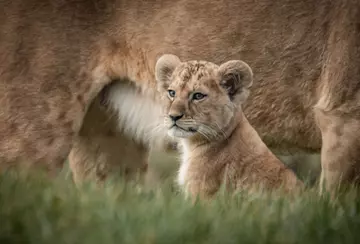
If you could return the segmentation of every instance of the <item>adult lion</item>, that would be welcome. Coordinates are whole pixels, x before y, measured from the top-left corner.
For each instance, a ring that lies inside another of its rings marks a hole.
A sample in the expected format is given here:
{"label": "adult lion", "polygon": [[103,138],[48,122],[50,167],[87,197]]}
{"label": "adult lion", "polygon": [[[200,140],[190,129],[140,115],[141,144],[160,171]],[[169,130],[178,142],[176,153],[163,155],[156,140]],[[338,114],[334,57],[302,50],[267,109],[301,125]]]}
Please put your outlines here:
{"label": "adult lion", "polygon": [[[84,121],[84,117],[90,104],[103,87],[116,79],[126,78],[139,88],[139,92],[130,99],[134,104],[145,99],[152,100],[156,98],[155,90],[154,69],[156,59],[164,53],[173,53],[185,60],[200,59],[208,60],[218,64],[231,59],[242,59],[252,67],[255,74],[251,95],[245,106],[245,114],[268,146],[286,149],[300,149],[310,151],[322,151],[322,179],[328,189],[332,189],[340,182],[356,182],[359,175],[360,163],[360,2],[356,0],[333,1],[329,0],[277,1],[265,0],[260,2],[241,0],[200,1],[180,0],[147,1],[103,0],[94,1],[80,0],[0,0],[0,107],[0,149],[2,165],[43,165],[51,172],[62,165]],[[121,109],[121,95],[114,101],[114,96],[110,96],[110,102],[122,116],[137,112],[130,109]],[[146,124],[145,115],[139,126]],[[137,137],[136,130],[130,130]]]}

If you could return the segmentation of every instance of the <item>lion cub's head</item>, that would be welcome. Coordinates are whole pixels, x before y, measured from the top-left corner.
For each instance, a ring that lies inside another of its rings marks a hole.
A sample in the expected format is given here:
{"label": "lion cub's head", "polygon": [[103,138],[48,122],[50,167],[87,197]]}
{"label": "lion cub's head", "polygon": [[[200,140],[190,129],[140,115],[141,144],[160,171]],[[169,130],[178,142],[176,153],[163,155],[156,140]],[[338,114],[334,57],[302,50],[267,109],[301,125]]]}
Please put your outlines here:
{"label": "lion cub's head", "polygon": [[204,61],[194,61],[182,62],[176,55],[166,54],[159,58],[156,64],[155,73],[159,91],[162,93],[166,104],[166,114],[164,122],[170,136],[181,138],[199,137],[211,140],[223,134],[234,116],[236,111],[240,108],[241,103],[245,101],[249,93],[248,89],[252,84],[253,76],[251,68],[244,62],[239,60],[234,60],[223,63],[219,66],[213,63]]}

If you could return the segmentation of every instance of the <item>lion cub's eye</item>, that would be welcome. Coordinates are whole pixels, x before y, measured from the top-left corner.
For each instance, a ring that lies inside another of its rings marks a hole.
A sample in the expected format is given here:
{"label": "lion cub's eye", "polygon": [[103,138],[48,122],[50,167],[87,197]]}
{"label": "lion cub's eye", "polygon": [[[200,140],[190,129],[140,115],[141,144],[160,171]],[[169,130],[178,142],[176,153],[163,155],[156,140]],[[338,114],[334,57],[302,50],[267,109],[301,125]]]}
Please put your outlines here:
{"label": "lion cub's eye", "polygon": [[203,94],[198,92],[199,93],[194,93],[192,97],[193,100],[201,100],[207,96],[208,95]]}
{"label": "lion cub's eye", "polygon": [[168,92],[169,96],[173,98],[174,97],[175,97],[176,92],[173,90],[168,90]]}

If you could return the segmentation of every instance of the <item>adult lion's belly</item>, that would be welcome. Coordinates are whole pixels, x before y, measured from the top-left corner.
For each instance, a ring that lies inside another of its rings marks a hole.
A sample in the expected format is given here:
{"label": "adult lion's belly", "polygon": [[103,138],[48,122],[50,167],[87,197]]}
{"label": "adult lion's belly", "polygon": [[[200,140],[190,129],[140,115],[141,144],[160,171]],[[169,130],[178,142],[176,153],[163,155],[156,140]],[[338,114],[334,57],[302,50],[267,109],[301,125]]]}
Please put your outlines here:
{"label": "adult lion's belly", "polygon": [[302,101],[297,98],[296,94],[284,93],[272,94],[272,89],[262,90],[258,87],[253,87],[253,94],[250,93],[249,99],[243,107],[244,112],[250,123],[256,130],[267,145],[271,148],[279,152],[301,152],[316,153],[320,152],[321,146],[321,136],[320,131],[317,126],[311,106],[304,108]]}

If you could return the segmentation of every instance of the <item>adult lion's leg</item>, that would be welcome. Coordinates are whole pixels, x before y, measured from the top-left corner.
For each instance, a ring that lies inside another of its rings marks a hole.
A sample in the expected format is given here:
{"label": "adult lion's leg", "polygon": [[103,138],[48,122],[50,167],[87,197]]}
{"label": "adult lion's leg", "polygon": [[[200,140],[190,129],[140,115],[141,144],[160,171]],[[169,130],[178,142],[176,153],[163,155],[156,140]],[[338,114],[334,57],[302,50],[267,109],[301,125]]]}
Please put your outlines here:
{"label": "adult lion's leg", "polygon": [[321,160],[322,170],[320,183],[321,191],[328,190],[333,192],[349,183],[358,185],[360,181],[360,120],[349,117],[344,114],[338,114],[335,112],[326,112],[318,109],[316,112],[317,121],[322,133],[322,140],[323,142],[321,154]]}
{"label": "adult lion's leg", "polygon": [[360,29],[354,24],[354,20],[358,20],[360,12],[360,5],[357,1],[352,2],[353,6],[349,6],[350,2],[335,2],[339,5],[348,4],[347,7],[339,6],[342,11],[335,11],[334,22],[329,25],[330,33],[327,46],[324,52],[324,64],[321,76],[320,85],[317,90],[318,100],[315,106],[315,116],[322,135],[322,144],[321,159],[322,169],[321,182],[322,190],[328,190],[333,191],[349,182],[353,185],[359,183],[360,171],[360,59]]}
{"label": "adult lion's leg", "polygon": [[[40,89],[38,93],[36,84],[30,84],[31,88],[24,88],[20,85],[14,86],[12,90],[8,90],[2,93],[3,98],[0,104],[2,108],[0,115],[0,169],[5,170],[12,169],[24,171],[43,170],[51,176],[55,176],[61,170],[71,148],[73,141],[76,137],[84,116],[86,108],[85,95],[76,93],[72,94],[54,89],[48,94]],[[0,85],[0,89],[5,86]],[[29,89],[35,89],[35,92]]]}
{"label": "adult lion's leg", "polygon": [[[55,177],[61,171],[72,144],[75,132],[66,126],[57,126],[46,133],[35,131],[31,131],[27,130],[26,132],[21,130],[17,133],[12,135],[2,136],[7,133],[0,132],[1,137],[0,142],[0,171],[4,172],[8,170],[15,170],[22,173],[37,172],[45,172],[51,177]],[[25,122],[29,127],[37,124],[36,122],[30,120]],[[40,126],[37,128],[46,130],[52,124],[44,124],[44,126]],[[9,127],[2,127],[5,129],[9,129]]]}
{"label": "adult lion's leg", "polygon": [[74,181],[79,184],[86,180],[94,181],[99,183],[103,182],[110,176],[123,176],[127,179],[132,179],[139,176],[142,177],[147,171],[149,151],[146,147],[136,142],[126,135],[118,130],[116,115],[112,114],[102,103],[101,97],[97,97],[90,107],[84,121],[83,125],[78,137],[75,140],[69,156],[69,164],[72,171]]}
{"label": "adult lion's leg", "polygon": [[153,170],[148,163],[149,157],[149,153],[151,149],[162,150],[173,150],[173,141],[169,140],[166,135],[166,130],[161,129],[162,119],[162,110],[152,97],[143,93],[130,82],[126,81],[117,81],[105,88],[92,104],[86,116],[79,136],[75,141],[69,157],[69,161],[75,182],[79,183],[87,179],[102,183],[109,176],[123,175],[127,179],[133,179],[137,176],[146,181],[151,181]]}

